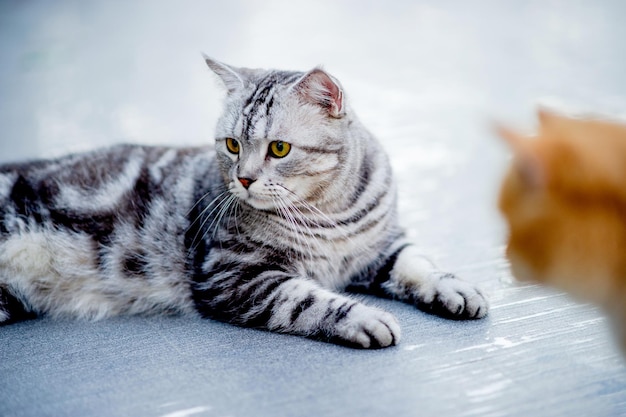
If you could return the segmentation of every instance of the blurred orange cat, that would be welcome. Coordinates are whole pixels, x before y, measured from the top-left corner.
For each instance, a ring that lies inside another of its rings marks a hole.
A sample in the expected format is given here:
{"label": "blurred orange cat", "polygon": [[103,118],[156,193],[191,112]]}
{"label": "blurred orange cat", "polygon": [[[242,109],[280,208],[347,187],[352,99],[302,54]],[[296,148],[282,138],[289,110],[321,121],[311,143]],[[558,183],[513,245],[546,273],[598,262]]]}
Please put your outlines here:
{"label": "blurred orange cat", "polygon": [[532,279],[558,287],[584,299],[602,305],[612,318],[622,347],[626,351],[626,125],[597,119],[573,119],[545,111],[539,111],[540,126],[535,137],[527,137],[501,127],[499,133],[513,150],[514,158],[501,189],[499,206],[506,219],[510,232],[507,251],[513,274],[521,280]]}

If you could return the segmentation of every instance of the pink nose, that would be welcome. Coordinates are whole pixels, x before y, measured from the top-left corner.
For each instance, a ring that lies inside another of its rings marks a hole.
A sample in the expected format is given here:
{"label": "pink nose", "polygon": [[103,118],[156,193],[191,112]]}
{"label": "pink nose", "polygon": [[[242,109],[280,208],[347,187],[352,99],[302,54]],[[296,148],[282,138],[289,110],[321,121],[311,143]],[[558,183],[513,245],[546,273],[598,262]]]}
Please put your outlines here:
{"label": "pink nose", "polygon": [[248,189],[249,187],[255,180],[250,178],[244,178],[238,177],[239,182],[244,186],[244,188]]}

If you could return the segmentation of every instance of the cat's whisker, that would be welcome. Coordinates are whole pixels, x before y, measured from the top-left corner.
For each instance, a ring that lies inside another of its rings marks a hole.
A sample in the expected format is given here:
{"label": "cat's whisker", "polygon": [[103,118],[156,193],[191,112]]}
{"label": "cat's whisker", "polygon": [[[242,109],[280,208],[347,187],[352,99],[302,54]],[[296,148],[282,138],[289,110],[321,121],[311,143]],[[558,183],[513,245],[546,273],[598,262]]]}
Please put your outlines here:
{"label": "cat's whisker", "polygon": [[[222,192],[211,201],[198,215],[188,226],[187,229],[188,230],[196,224],[196,222],[200,220],[204,215],[214,204],[218,203],[219,207],[220,200],[223,196],[229,193],[229,190],[227,190]],[[189,216],[193,209],[198,206],[201,202],[203,200],[207,197],[209,193],[206,193],[197,201],[187,213],[186,216]],[[213,213],[211,212],[209,215]]]}
{"label": "cat's whisker", "polygon": [[237,212],[239,204],[239,198],[235,197],[232,202],[229,209],[228,214],[227,214],[229,218],[232,218],[235,226],[235,231],[236,229],[238,235],[239,233],[237,222]]}
{"label": "cat's whisker", "polygon": [[215,209],[220,209],[215,216],[211,220],[211,222],[208,227],[205,228],[204,226],[210,217],[207,218],[203,223],[201,229],[203,232],[202,236],[200,240],[205,239],[208,234],[212,232],[211,237],[215,239],[217,232],[224,216],[233,202],[233,201],[237,199],[234,195],[231,194],[222,201]]}
{"label": "cat's whisker", "polygon": [[[308,217],[304,215],[298,207],[292,204],[291,203],[290,208],[294,213],[298,217],[300,217],[302,225],[307,229],[312,237],[311,241],[314,243],[319,253],[328,259],[332,259],[332,250],[330,246],[321,240],[327,240],[318,233],[314,232],[308,225]],[[330,267],[331,273],[334,273],[335,275],[339,275],[339,269],[338,264],[331,264]],[[331,240],[332,248],[336,244]],[[320,227],[314,220],[313,222],[316,226]]]}
{"label": "cat's whisker", "polygon": [[298,207],[284,199],[282,200],[294,221],[294,223],[306,231],[305,235],[309,237],[305,241],[310,250],[312,250],[311,243],[315,246],[317,253],[330,259],[331,255],[328,246],[323,244],[322,240],[324,237],[314,231],[308,224],[309,222],[306,216],[300,211]]}
{"label": "cat's whisker", "polygon": [[[204,213],[211,207],[208,206],[201,212],[196,220],[194,220],[194,223],[204,216],[204,219],[201,223],[197,231],[192,240],[192,248],[195,250],[200,242],[207,234],[213,227],[219,217],[219,212],[223,209],[224,205],[227,205],[232,198],[236,198],[235,196],[227,192],[223,192],[210,203],[212,205],[219,199],[228,193],[229,195],[225,198],[218,201],[214,208],[213,208],[209,214],[205,216]],[[205,230],[205,224],[210,220],[212,220],[209,226]],[[212,218],[212,214],[218,211],[218,215]],[[199,240],[198,238],[202,232],[202,236]]]}
{"label": "cat's whisker", "polygon": [[225,201],[221,208],[209,226],[206,230],[205,235],[211,231],[213,232],[212,236],[214,239],[219,228],[217,227],[222,221],[228,212],[229,214],[233,204],[237,199],[237,197],[231,194]]}
{"label": "cat's whisker", "polygon": [[[350,232],[347,228],[331,218],[325,213],[309,202],[299,196],[294,192],[281,185],[282,190],[283,189],[295,197],[297,202],[305,207],[310,211],[318,215],[331,226],[334,227],[340,231],[343,239],[347,240],[357,253],[367,250],[367,245],[362,243],[357,242],[350,236]],[[322,225],[315,219],[305,215],[294,203],[292,207],[300,213],[301,217],[319,227],[329,227],[326,225]]]}
{"label": "cat's whisker", "polygon": [[291,230],[295,233],[295,237],[300,243],[304,243],[307,247],[309,252],[309,258],[312,258],[313,254],[311,246],[309,241],[298,226],[296,221],[293,217],[293,215],[289,212],[288,207],[283,199],[279,196],[272,196],[273,200],[275,203],[279,213],[282,218],[286,220]]}
{"label": "cat's whisker", "polygon": [[294,223],[300,227],[305,232],[302,232],[303,238],[309,249],[310,254],[311,252],[310,258],[313,259],[313,249],[311,245],[312,244],[314,245],[318,252],[324,252],[324,248],[320,241],[320,237],[304,222],[303,222],[300,214],[296,211],[295,211],[293,206],[285,202],[287,209],[291,214],[294,219]]}
{"label": "cat's whisker", "polygon": [[[201,221],[197,231],[192,240],[192,244],[196,244],[195,243],[198,237],[206,224],[211,218],[212,214],[223,204],[225,200],[220,198],[225,194],[222,193],[211,202],[209,206],[208,206],[200,212],[194,221],[188,226],[188,230],[194,225],[198,222]],[[213,208],[207,215],[206,213],[209,209],[214,203],[218,203]]]}
{"label": "cat's whisker", "polygon": [[206,198],[211,194],[211,191],[208,191],[200,197],[196,202],[196,203],[192,205],[186,213],[186,214],[184,215],[189,216],[194,209]]}
{"label": "cat's whisker", "polygon": [[240,202],[238,198],[237,198],[235,202],[234,209],[234,217],[235,229],[237,233],[238,236],[241,235],[239,228],[239,220],[238,222],[239,217],[239,213]]}
{"label": "cat's whisker", "polygon": [[320,236],[313,231],[306,223],[306,219],[301,215],[289,201],[281,197],[280,199],[294,226],[298,230],[301,237],[301,241],[306,245],[309,252],[309,258],[310,260],[314,259],[316,253],[321,253],[325,255],[324,247],[320,241]]}
{"label": "cat's whisker", "polygon": [[[334,220],[321,210],[298,195],[298,194],[284,186],[280,185],[280,187],[295,197],[295,202],[302,205],[309,210],[317,214],[318,215],[331,226],[335,227],[340,228],[347,231],[344,227],[335,220]],[[315,219],[305,216],[305,218],[309,220],[315,224],[320,227],[326,226],[320,223]],[[294,205],[294,207],[298,207]]]}
{"label": "cat's whisker", "polygon": [[[219,201],[219,199],[225,195],[230,191],[228,190],[224,190],[219,194],[215,197],[213,199],[203,210],[203,212],[207,210],[209,208],[214,204]],[[210,193],[211,192],[206,192],[203,196],[199,198],[193,206],[187,211],[186,216],[189,216],[194,209],[205,199],[207,198]]]}

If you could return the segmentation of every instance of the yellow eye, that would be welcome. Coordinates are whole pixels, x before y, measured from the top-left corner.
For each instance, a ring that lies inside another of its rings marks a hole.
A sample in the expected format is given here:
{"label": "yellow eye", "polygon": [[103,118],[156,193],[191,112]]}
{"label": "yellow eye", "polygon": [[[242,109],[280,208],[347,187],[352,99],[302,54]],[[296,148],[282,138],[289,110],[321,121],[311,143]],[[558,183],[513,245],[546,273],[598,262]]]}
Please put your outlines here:
{"label": "yellow eye", "polygon": [[227,138],[226,141],[227,150],[233,154],[238,154],[240,150],[240,146],[238,141],[234,139],[230,138]]}
{"label": "yellow eye", "polygon": [[269,152],[270,156],[277,158],[282,158],[286,156],[290,152],[291,146],[289,143],[281,141],[274,141],[270,143]]}

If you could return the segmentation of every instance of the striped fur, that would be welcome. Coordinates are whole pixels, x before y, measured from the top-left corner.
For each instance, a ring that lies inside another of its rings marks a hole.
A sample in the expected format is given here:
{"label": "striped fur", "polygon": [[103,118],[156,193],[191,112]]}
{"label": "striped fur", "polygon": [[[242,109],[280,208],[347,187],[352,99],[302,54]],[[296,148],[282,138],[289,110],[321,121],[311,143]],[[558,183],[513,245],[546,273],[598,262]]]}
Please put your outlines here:
{"label": "striped fur", "polygon": [[[319,68],[306,73],[232,68],[207,58],[207,64],[223,81],[228,90],[223,114],[217,125],[215,147],[183,148],[120,146],[52,160],[0,166],[0,323],[8,323],[41,314],[97,319],[118,314],[170,312],[195,314],[232,323],[319,338],[360,347],[384,347],[398,343],[401,329],[393,315],[366,305],[341,291],[347,289],[398,299],[450,318],[479,318],[487,314],[487,303],[477,288],[437,269],[412,246],[397,223],[395,186],[387,158],[380,146],[351,111],[338,81]],[[279,158],[269,150],[275,140],[291,146],[287,154]],[[236,143],[237,152],[228,149]]]}

